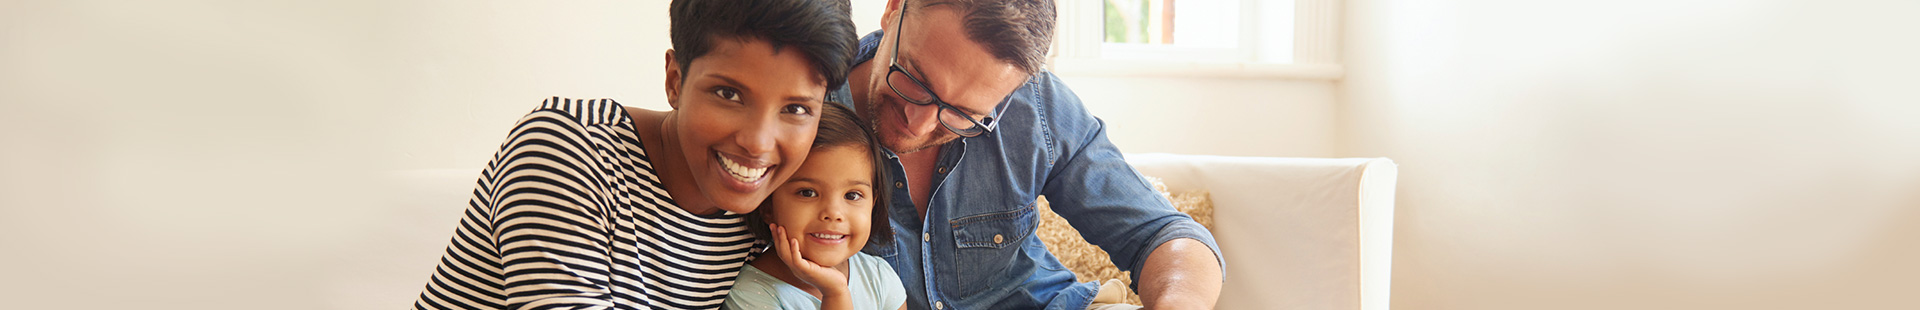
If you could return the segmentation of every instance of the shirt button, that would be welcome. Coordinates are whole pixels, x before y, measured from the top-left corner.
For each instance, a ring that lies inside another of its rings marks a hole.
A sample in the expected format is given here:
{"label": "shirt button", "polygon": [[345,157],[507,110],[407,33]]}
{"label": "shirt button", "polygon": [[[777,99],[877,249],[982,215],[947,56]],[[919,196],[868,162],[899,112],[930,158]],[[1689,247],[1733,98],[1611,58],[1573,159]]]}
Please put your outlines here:
{"label": "shirt button", "polygon": [[994,243],[998,244],[1003,242],[1003,236],[999,234],[996,234],[993,238]]}
{"label": "shirt button", "polygon": [[930,242],[930,234],[928,233],[923,233],[923,242]]}
{"label": "shirt button", "polygon": [[935,170],[940,174],[944,174],[947,173],[948,169],[945,167],[939,167]]}
{"label": "shirt button", "polygon": [[935,309],[943,309],[943,303],[938,301],[937,301],[934,303]]}
{"label": "shirt button", "polygon": [[896,188],[900,188],[904,186],[903,182],[896,181],[894,184]]}

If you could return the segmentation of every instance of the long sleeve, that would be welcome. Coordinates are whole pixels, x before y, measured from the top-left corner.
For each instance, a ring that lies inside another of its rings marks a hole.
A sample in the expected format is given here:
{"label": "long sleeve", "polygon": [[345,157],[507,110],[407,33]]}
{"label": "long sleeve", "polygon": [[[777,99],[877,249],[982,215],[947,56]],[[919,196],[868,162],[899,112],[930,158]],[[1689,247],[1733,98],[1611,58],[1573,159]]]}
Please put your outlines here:
{"label": "long sleeve", "polygon": [[1048,73],[1035,90],[1039,95],[1056,103],[1046,115],[1051,117],[1047,123],[1057,135],[1053,143],[1059,150],[1043,190],[1052,207],[1091,243],[1108,251],[1116,266],[1130,272],[1136,284],[1147,256],[1161,244],[1177,239],[1194,239],[1207,245],[1214,253],[1224,271],[1225,261],[1210,231],[1188,216],[1177,211],[1165,198],[1154,192],[1150,185],[1125,161],[1119,149],[1110,142],[1106,135],[1105,124],[1084,110],[1077,97]]}

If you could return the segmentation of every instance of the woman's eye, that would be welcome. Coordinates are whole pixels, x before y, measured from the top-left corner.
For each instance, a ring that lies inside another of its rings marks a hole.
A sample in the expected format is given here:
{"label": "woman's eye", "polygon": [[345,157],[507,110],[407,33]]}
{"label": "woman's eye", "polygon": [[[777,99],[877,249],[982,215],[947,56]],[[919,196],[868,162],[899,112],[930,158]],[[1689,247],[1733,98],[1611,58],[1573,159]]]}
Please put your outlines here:
{"label": "woman's eye", "polygon": [[849,192],[844,195],[844,199],[851,201],[857,201],[863,199],[865,195],[861,192]]}
{"label": "woman's eye", "polygon": [[738,101],[741,99],[739,97],[740,93],[736,89],[729,87],[718,87],[713,90],[715,95],[721,98],[731,101]]}
{"label": "woman's eye", "polygon": [[804,188],[796,191],[796,195],[803,197],[809,197],[807,198],[815,197],[819,196],[818,192],[812,189]]}
{"label": "woman's eye", "polygon": [[801,115],[812,115],[812,108],[804,105],[796,104],[784,106],[783,111],[785,113]]}

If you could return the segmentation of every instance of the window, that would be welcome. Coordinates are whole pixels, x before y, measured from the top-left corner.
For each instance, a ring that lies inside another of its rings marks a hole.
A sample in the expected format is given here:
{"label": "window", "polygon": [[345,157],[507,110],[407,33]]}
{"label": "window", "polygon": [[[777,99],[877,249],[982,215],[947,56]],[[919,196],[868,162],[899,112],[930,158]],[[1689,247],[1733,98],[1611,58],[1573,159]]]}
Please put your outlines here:
{"label": "window", "polygon": [[1337,79],[1341,71],[1335,60],[1336,28],[1339,0],[1060,0],[1060,28],[1057,32],[1054,65],[1056,71],[1075,73],[1136,75],[1142,73],[1150,75],[1177,74],[1181,75],[1280,76]]}
{"label": "window", "polygon": [[1101,59],[1154,59],[1169,53],[1175,53],[1182,57],[1223,60],[1245,60],[1240,33],[1244,25],[1238,10],[1244,0],[1099,0],[1102,4],[1102,39],[1100,45]]}

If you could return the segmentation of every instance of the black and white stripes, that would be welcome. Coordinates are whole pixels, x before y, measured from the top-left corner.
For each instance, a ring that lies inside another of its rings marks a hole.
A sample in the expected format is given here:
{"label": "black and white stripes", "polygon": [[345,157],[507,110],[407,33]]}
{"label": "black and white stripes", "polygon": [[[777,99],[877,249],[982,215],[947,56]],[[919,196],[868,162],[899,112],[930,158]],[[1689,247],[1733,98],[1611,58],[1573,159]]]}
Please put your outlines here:
{"label": "black and white stripes", "polygon": [[444,257],[413,308],[420,309],[716,309],[755,245],[740,215],[698,216],[677,207],[661,185],[624,109],[610,99],[576,100],[555,97],[518,122],[483,173]]}

